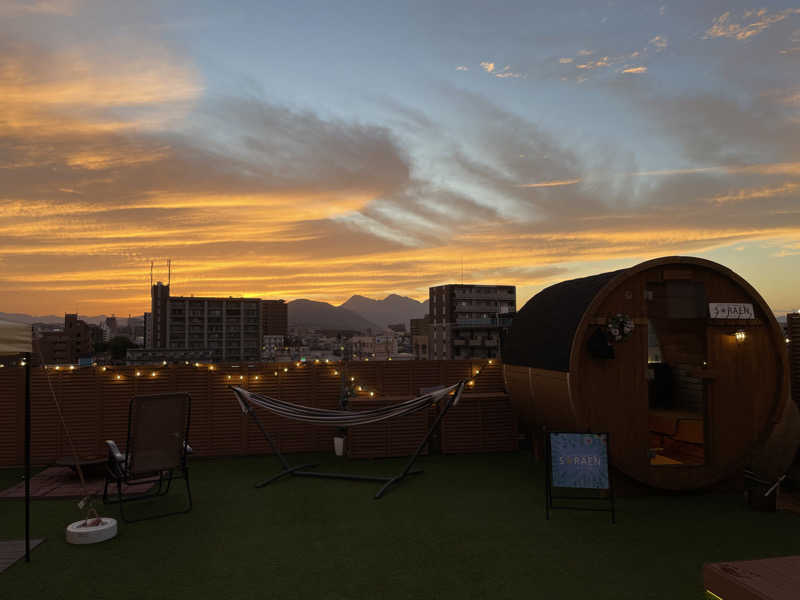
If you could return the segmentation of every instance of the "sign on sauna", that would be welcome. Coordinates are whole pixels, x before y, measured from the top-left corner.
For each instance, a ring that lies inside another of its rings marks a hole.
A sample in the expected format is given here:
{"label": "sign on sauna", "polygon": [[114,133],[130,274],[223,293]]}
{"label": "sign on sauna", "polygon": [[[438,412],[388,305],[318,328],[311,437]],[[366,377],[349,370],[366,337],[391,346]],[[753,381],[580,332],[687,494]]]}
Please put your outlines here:
{"label": "sign on sauna", "polygon": [[604,433],[598,434],[563,433],[549,432],[552,480],[550,484],[554,487],[593,489],[609,489],[608,453],[608,435]]}
{"label": "sign on sauna", "polygon": [[751,303],[709,303],[709,313],[711,318],[730,319],[754,319],[755,317],[753,306]]}

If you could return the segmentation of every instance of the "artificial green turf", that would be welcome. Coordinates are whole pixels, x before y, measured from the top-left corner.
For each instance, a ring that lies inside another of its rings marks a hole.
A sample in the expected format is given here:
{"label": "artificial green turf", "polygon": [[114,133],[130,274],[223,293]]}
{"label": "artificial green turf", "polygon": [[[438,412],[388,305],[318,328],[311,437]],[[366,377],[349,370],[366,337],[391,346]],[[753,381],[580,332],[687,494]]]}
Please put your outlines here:
{"label": "artificial green turf", "polygon": [[[32,535],[48,541],[33,552],[31,564],[19,562],[0,576],[0,598],[110,598],[303,598],[316,599],[483,598],[702,599],[701,567],[704,562],[750,559],[800,553],[800,518],[786,513],[758,513],[747,508],[740,494],[648,495],[618,498],[618,523],[612,526],[606,513],[556,511],[549,522],[544,519],[541,467],[522,454],[431,456],[420,461],[427,472],[408,480],[378,501],[371,499],[379,484],[309,478],[286,479],[262,489],[254,489],[252,483],[277,470],[274,457],[255,457],[193,461],[191,476],[196,508],[189,514],[121,526],[117,539],[91,546],[67,546],[63,527],[81,517],[72,501],[34,501]],[[348,461],[327,455],[318,457],[330,471],[392,474],[403,461]],[[0,538],[22,537],[23,503],[2,500],[0,504]],[[116,510],[106,506],[104,515],[118,517]]]}

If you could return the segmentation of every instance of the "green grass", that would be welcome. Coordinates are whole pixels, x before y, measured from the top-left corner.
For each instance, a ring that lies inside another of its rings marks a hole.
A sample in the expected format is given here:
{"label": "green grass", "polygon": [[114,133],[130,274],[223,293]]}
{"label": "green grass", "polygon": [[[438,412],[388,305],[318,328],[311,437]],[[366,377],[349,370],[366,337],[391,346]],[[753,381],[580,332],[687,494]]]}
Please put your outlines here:
{"label": "green grass", "polygon": [[[644,495],[618,498],[618,523],[612,526],[606,513],[557,511],[548,522],[544,518],[541,467],[521,454],[428,457],[420,460],[426,472],[403,483],[378,502],[372,499],[378,484],[306,478],[288,479],[258,490],[251,484],[277,469],[274,457],[253,457],[192,462],[192,479],[195,507],[191,514],[121,526],[118,538],[95,546],[68,546],[64,540],[64,526],[81,517],[72,501],[34,501],[32,535],[48,540],[32,553],[32,563],[19,562],[0,576],[0,597],[21,600],[28,598],[253,598],[308,599],[483,598],[702,599],[701,567],[704,562],[750,559],[799,553],[800,520],[795,515],[758,513],[747,508],[740,494]],[[348,461],[325,455],[319,459],[328,470],[391,474],[403,461]],[[17,501],[0,501],[0,538],[22,537],[23,504]],[[115,507],[105,507],[104,515],[118,517]]]}

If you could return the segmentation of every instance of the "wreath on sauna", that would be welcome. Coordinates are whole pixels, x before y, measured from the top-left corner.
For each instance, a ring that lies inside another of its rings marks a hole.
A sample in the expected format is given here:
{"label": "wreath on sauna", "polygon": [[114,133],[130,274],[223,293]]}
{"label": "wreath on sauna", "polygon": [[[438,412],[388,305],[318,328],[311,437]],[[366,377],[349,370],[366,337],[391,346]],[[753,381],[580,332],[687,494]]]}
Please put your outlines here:
{"label": "wreath on sauna", "polygon": [[635,326],[631,316],[619,313],[607,318],[606,331],[609,341],[616,343],[626,340],[632,333]]}

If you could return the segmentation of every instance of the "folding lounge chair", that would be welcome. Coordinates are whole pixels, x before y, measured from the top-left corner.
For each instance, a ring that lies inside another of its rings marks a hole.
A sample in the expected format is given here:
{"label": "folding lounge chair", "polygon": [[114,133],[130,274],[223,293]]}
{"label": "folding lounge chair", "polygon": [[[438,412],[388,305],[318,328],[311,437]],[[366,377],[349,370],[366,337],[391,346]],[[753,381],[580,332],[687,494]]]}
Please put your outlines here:
{"label": "folding lounge chair", "polygon": [[[135,397],[130,401],[126,450],[123,454],[113,440],[106,440],[109,452],[103,498],[104,503],[119,503],[121,518],[127,522],[137,521],[188,512],[192,509],[192,502],[188,471],[187,456],[191,451],[188,440],[191,406],[191,397],[183,392],[157,395]],[[169,490],[173,479],[184,479],[186,487],[187,503],[186,509],[130,519],[125,517],[124,504],[130,501],[147,499],[165,495]],[[123,485],[149,484],[155,489],[139,494],[123,495]],[[116,484],[116,496],[109,497],[109,484]]]}

